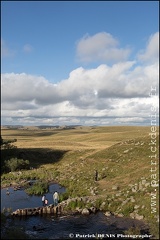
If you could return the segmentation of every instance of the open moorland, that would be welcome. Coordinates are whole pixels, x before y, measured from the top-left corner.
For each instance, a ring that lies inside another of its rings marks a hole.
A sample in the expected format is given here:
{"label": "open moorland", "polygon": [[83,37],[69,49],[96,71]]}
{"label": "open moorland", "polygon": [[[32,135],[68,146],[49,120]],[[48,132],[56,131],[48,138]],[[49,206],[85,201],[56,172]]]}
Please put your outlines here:
{"label": "open moorland", "polygon": [[[116,213],[122,216],[136,217],[150,224],[151,231],[154,236],[158,236],[159,196],[157,186],[153,186],[153,180],[158,181],[158,170],[159,128],[156,129],[155,137],[153,146],[156,147],[156,157],[154,157],[154,166],[151,165],[151,155],[153,155],[151,148],[153,142],[151,138],[151,127],[127,126],[101,127],[87,127],[79,126],[70,128],[49,128],[27,127],[11,128],[3,127],[1,130],[2,139],[7,140],[17,139],[14,143],[16,147],[16,157],[30,161],[30,169],[20,171],[20,173],[2,173],[1,178],[1,187],[7,186],[10,183],[19,183],[25,179],[35,179],[44,180],[48,182],[57,182],[66,187],[70,198],[86,196],[91,196],[96,202],[102,210]],[[2,165],[4,160],[8,160],[9,156],[4,154],[2,160]],[[94,178],[96,169],[98,172],[98,182]],[[153,167],[157,169],[153,172],[150,171]],[[151,196],[154,191],[154,197]]]}

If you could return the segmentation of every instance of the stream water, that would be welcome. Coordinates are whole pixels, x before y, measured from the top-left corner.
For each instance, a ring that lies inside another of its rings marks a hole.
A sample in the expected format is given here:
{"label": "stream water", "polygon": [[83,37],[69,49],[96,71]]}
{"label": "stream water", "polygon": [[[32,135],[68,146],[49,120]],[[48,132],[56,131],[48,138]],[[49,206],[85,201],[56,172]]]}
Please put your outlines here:
{"label": "stream water", "polygon": [[[1,211],[5,208],[11,208],[13,212],[14,211],[17,209],[26,208],[31,208],[35,207],[42,206],[42,202],[41,200],[42,196],[30,195],[27,194],[23,189],[15,191],[14,190],[12,187],[8,187],[9,195],[6,194],[7,188],[1,189]],[[62,187],[58,184],[51,184],[49,187],[49,192],[45,194],[47,199],[48,199],[48,204],[52,204],[53,202],[53,195],[54,191],[61,193],[65,192],[67,190],[63,187]]]}
{"label": "stream water", "polygon": [[[147,229],[143,222],[134,219],[126,218],[121,218],[113,216],[107,217],[101,212],[87,216],[81,215],[68,215],[64,216],[46,215],[41,216],[19,217],[14,217],[9,219],[8,222],[9,227],[19,227],[32,237],[30,239],[84,239],[117,238],[118,234],[125,234],[125,231],[132,227],[139,227],[142,231],[143,234],[148,233]],[[30,196],[26,194],[24,190],[13,191],[13,188],[8,188],[10,194],[6,196],[6,189],[1,189],[1,211],[5,208],[12,208],[12,212],[19,208],[37,207],[42,205],[41,200],[41,196]],[[52,184],[49,188],[49,193],[46,194],[49,204],[53,202],[52,197],[53,192],[56,190],[60,193],[65,192],[65,188],[64,188],[57,184]],[[122,236],[118,238],[123,239]]]}

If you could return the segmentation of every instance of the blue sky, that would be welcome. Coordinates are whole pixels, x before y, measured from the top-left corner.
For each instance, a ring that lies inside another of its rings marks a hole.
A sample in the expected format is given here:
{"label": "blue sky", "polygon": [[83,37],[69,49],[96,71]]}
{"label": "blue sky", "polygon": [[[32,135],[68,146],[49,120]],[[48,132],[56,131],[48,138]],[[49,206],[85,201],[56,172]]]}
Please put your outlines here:
{"label": "blue sky", "polygon": [[[2,61],[1,65],[2,79],[2,124],[24,124],[28,125],[43,124],[78,124],[91,125],[98,124],[102,125],[121,124],[148,124],[147,115],[147,107],[149,110],[153,100],[147,97],[152,84],[158,87],[158,42],[159,34],[158,1],[80,1],[15,1],[1,1],[1,37]],[[130,104],[134,107],[126,117],[125,107],[127,109]],[[145,103],[145,116],[142,115],[142,107]],[[15,88],[15,92],[9,90]]]}

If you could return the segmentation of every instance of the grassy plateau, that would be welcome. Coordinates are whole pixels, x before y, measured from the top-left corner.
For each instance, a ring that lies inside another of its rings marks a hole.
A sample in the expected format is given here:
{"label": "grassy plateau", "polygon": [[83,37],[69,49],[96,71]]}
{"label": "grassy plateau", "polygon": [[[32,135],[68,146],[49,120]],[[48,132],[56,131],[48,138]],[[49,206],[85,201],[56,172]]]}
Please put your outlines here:
{"label": "grassy plateau", "polygon": [[[21,170],[18,175],[14,172],[1,174],[1,187],[8,186],[11,182],[16,184],[21,182],[25,179],[37,179],[48,182],[57,182],[66,187],[68,196],[72,198],[76,197],[89,196],[96,200],[95,204],[103,210],[131,217],[133,213],[142,216],[143,221],[149,224],[151,233],[156,239],[159,235],[158,231],[159,201],[158,187],[153,184],[153,179],[157,184],[159,179],[158,172],[159,164],[158,160],[159,150],[159,130],[157,126],[155,135],[154,144],[151,138],[151,127],[129,126],[97,127],[87,127],[80,126],[72,128],[49,128],[27,127],[14,129],[5,127],[1,128],[1,135],[4,140],[18,139],[14,144],[17,148],[10,153],[13,156],[27,160],[29,160],[31,168],[28,170]],[[8,155],[2,153],[2,162],[9,159]],[[98,170],[98,181],[95,181],[95,170]],[[153,147],[157,155],[153,158]]]}

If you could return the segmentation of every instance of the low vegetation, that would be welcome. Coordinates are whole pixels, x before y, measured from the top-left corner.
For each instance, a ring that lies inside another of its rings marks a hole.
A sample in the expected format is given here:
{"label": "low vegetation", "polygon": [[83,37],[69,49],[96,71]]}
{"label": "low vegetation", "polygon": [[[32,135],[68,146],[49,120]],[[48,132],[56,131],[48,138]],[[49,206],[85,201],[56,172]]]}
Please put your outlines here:
{"label": "low vegetation", "polygon": [[32,186],[26,189],[26,192],[30,195],[43,195],[45,193],[49,192],[49,186],[47,182],[35,182]]}
{"label": "low vegetation", "polygon": [[4,168],[6,172],[10,172],[10,171],[12,172],[24,169],[29,169],[29,161],[27,160],[20,159],[14,158],[10,158],[12,159],[6,160],[4,162]]}

